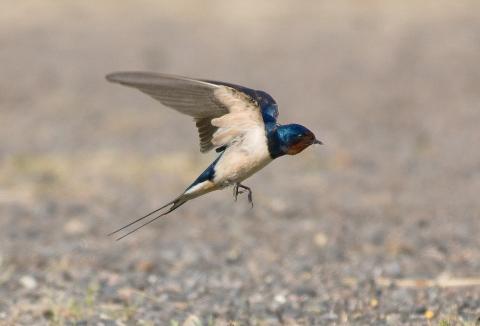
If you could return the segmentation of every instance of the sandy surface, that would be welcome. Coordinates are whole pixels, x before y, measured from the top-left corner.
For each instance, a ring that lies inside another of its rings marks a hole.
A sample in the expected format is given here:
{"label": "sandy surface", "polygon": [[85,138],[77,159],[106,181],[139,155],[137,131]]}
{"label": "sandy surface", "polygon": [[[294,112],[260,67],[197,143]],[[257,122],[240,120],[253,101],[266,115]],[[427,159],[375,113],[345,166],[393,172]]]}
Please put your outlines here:
{"label": "sandy surface", "polygon": [[[477,1],[304,2],[212,1],[129,1],[6,1],[0,7],[0,324],[13,325],[52,324],[157,325],[222,325],[233,320],[237,325],[410,324],[465,323],[473,326],[480,316],[480,6]],[[172,215],[117,243],[105,234],[175,197],[209,164],[215,154],[200,155],[193,122],[133,90],[106,83],[103,76],[111,71],[139,69],[229,81],[268,91],[280,105],[280,121],[306,124],[325,144],[293,157],[281,158],[245,183],[254,189],[255,208],[251,209],[245,197],[235,203],[230,190],[214,193],[182,207]]]}

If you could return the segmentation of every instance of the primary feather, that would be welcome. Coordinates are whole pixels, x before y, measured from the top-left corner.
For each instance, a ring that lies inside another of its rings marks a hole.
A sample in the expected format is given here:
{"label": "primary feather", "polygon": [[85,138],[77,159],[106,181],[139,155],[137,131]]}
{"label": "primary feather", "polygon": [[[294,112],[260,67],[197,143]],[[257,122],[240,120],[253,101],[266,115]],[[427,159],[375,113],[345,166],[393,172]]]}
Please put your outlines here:
{"label": "primary feather", "polygon": [[200,80],[184,77],[164,74],[143,72],[118,72],[107,75],[107,80],[127,86],[136,88],[158,100],[163,104],[195,119],[199,135],[201,152],[206,152],[214,148],[223,148],[241,137],[252,128],[263,127],[263,122],[260,108],[257,102],[249,93],[254,95],[256,91],[232,84]]}
{"label": "primary feather", "polygon": [[211,139],[217,128],[211,125],[211,119],[227,114],[228,110],[224,105],[218,101],[214,95],[214,91],[222,86],[206,82],[184,77],[156,73],[138,72],[118,72],[107,75],[107,80],[127,86],[136,88],[144,93],[146,93],[166,106],[174,109],[179,112],[190,116],[195,119],[199,134],[201,152],[206,152],[214,148]]}

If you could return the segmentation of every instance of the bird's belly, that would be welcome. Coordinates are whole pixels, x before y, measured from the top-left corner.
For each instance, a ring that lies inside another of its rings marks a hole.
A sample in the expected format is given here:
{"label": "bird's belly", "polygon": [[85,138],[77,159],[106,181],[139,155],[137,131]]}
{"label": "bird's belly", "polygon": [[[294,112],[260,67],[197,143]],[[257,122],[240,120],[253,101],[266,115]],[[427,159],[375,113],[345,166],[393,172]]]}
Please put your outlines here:
{"label": "bird's belly", "polygon": [[260,151],[253,152],[249,151],[230,151],[224,153],[223,157],[219,161],[215,167],[215,172],[214,183],[222,187],[228,186],[235,183],[243,181],[264,167],[273,160],[268,153],[269,152],[264,153]]}

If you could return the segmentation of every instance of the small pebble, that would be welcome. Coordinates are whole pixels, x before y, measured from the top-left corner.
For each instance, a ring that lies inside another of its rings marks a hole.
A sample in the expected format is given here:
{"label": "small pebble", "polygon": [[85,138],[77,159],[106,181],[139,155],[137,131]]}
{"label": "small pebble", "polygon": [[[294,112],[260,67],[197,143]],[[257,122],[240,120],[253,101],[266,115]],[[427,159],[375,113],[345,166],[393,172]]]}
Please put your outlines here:
{"label": "small pebble", "polygon": [[122,287],[124,288],[120,288],[117,293],[118,293],[119,299],[120,297],[123,301],[127,301],[131,299],[135,293],[135,291],[133,288],[129,287]]}
{"label": "small pebble", "polygon": [[430,319],[432,319],[435,315],[433,311],[431,310],[426,310],[424,314],[425,318]]}
{"label": "small pebble", "polygon": [[183,326],[197,326],[202,325],[201,321],[198,317],[194,315],[190,315],[184,322],[182,325]]}
{"label": "small pebble", "polygon": [[324,247],[328,242],[328,238],[324,233],[320,232],[319,232],[315,234],[314,238],[314,242],[316,246],[320,247]]}
{"label": "small pebble", "polygon": [[400,315],[398,314],[389,314],[388,316],[387,314],[386,321],[387,325],[400,325]]}
{"label": "small pebble", "polygon": [[276,302],[280,304],[284,304],[286,301],[286,297],[284,295],[280,294],[277,295],[276,294],[274,298],[275,302]]}
{"label": "small pebble", "polygon": [[37,282],[34,277],[33,277],[29,275],[24,275],[26,276],[22,276],[19,281],[22,286],[26,289],[31,290],[36,288],[37,286]]}
{"label": "small pebble", "polygon": [[234,263],[238,262],[241,258],[241,252],[237,249],[233,249],[229,251],[226,256],[226,262],[231,264]]}
{"label": "small pebble", "polygon": [[70,235],[78,235],[85,234],[88,228],[84,221],[80,219],[74,218],[76,219],[70,219],[64,226],[64,232]]}
{"label": "small pebble", "polygon": [[420,306],[415,309],[415,313],[420,314],[425,314],[427,310],[428,309],[424,306]]}
{"label": "small pebble", "polygon": [[146,260],[141,260],[136,264],[135,268],[137,271],[144,272],[151,272],[154,270],[155,266],[155,265],[152,261]]}
{"label": "small pebble", "polygon": [[156,283],[158,279],[156,275],[152,274],[150,274],[147,279],[148,283],[152,284]]}
{"label": "small pebble", "polygon": [[332,311],[330,311],[330,312],[322,316],[323,319],[329,320],[333,321],[338,319],[338,315],[336,314]]}

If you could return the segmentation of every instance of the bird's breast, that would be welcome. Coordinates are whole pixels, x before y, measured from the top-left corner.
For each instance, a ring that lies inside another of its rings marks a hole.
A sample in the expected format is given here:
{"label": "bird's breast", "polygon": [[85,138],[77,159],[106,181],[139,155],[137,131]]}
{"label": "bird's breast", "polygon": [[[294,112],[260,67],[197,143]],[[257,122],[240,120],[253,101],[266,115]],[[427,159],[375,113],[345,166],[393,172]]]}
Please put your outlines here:
{"label": "bird's breast", "polygon": [[260,129],[249,133],[243,138],[234,143],[227,148],[215,167],[215,173],[214,182],[222,186],[226,186],[244,180],[267,165],[272,160],[268,151],[267,140],[264,131]]}

